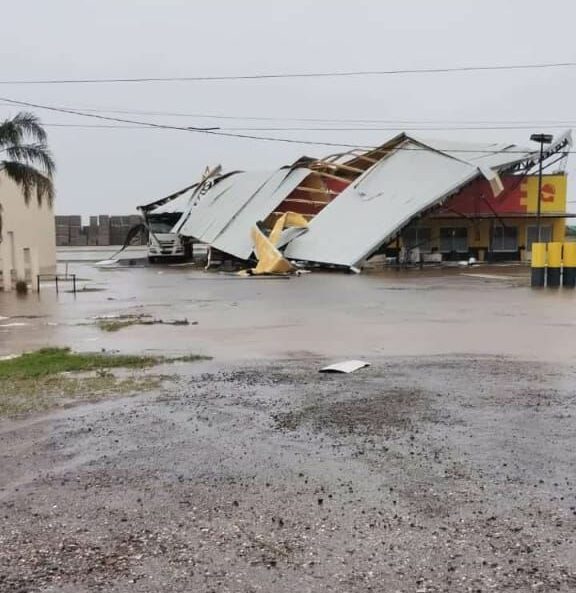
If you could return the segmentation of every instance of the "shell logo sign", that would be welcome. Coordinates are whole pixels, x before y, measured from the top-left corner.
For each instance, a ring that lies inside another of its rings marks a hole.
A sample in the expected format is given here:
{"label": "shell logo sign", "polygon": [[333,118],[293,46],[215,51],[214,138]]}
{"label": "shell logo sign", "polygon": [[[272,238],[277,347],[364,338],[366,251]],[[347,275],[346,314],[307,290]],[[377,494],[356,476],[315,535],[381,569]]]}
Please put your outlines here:
{"label": "shell logo sign", "polygon": [[541,202],[555,202],[556,190],[555,184],[547,183],[542,186],[541,195]]}
{"label": "shell logo sign", "polygon": [[[541,202],[541,211],[551,213],[562,213],[566,211],[566,203],[567,177],[564,175],[551,175],[543,177],[542,183]],[[525,207],[527,213],[537,213],[537,207],[538,181],[538,176],[528,176],[522,184],[522,192],[521,205]]]}

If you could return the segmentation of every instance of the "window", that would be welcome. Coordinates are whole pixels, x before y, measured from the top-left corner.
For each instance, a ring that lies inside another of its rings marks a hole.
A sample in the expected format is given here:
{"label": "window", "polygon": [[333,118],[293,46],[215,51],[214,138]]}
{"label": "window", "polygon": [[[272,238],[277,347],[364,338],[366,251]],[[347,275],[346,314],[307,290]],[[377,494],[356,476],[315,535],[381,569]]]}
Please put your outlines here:
{"label": "window", "polygon": [[409,227],[403,231],[402,236],[403,246],[409,251],[418,248],[421,252],[425,252],[427,253],[431,251],[431,229],[426,227]]}
{"label": "window", "polygon": [[[537,242],[537,225],[531,225],[527,227],[526,242],[526,251],[531,252],[531,247],[533,242]],[[552,241],[552,225],[541,225],[541,242],[548,242]]]}
{"label": "window", "polygon": [[161,234],[166,233],[170,233],[172,229],[179,220],[181,216],[181,213],[170,213],[156,214],[152,213],[147,216],[148,225],[151,232]]}
{"label": "window", "polygon": [[440,252],[445,253],[457,252],[458,253],[468,253],[468,229],[465,227],[445,227],[440,229]]}
{"label": "window", "polygon": [[492,251],[497,252],[514,252],[518,251],[518,228],[514,226],[495,226],[492,235]]}

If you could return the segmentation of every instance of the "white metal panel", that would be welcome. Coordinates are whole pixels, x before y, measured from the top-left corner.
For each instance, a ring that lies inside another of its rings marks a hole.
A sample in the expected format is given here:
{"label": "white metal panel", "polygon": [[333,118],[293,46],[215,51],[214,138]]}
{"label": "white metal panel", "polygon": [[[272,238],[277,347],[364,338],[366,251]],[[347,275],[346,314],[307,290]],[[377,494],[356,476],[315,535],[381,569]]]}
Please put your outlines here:
{"label": "white metal panel", "polygon": [[242,259],[248,259],[253,250],[250,229],[257,222],[265,219],[310,173],[308,169],[298,168],[293,170],[283,169],[272,172],[242,172],[227,177],[214,185],[199,201],[197,205],[193,206],[186,221],[179,230],[180,235],[193,237],[218,249]]}
{"label": "white metal panel", "polygon": [[150,213],[157,214],[163,214],[182,213],[186,211],[188,207],[189,201],[194,190],[192,189],[179,196],[173,200],[166,203],[154,209],[150,210]]}
{"label": "white metal panel", "polygon": [[[439,152],[427,150],[398,150],[376,164],[349,186],[311,221],[308,233],[293,240],[285,249],[285,257],[292,259],[347,266],[353,266],[361,261],[382,243],[391,239],[413,216],[440,201],[479,174],[477,166],[450,157]],[[409,141],[402,147],[411,148],[419,145]]]}
{"label": "white metal panel", "polygon": [[501,167],[530,158],[538,154],[538,151],[530,148],[508,143],[474,143],[440,139],[426,139],[415,136],[410,136],[414,140],[458,159],[470,162],[480,166],[495,168]]}
{"label": "white metal panel", "polygon": [[369,362],[358,360],[350,360],[332,364],[321,368],[319,372],[326,373],[344,373],[348,374],[353,372],[359,369],[370,366]]}

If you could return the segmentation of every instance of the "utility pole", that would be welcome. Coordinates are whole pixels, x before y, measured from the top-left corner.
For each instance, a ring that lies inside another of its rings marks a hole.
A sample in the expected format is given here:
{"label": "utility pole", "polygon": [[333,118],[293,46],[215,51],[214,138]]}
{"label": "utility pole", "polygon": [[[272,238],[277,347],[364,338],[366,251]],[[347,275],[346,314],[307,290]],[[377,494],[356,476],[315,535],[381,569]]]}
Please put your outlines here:
{"label": "utility pole", "polygon": [[532,134],[529,138],[533,141],[540,143],[539,169],[538,180],[537,207],[537,242],[541,243],[541,205],[542,183],[543,162],[544,144],[549,144],[553,141],[553,136],[549,134]]}

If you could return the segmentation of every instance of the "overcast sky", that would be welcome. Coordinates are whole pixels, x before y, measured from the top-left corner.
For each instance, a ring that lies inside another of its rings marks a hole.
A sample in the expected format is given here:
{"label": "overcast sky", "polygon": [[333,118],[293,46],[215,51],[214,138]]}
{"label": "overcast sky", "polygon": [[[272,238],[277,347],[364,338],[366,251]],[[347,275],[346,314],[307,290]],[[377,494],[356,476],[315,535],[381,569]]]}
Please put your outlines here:
{"label": "overcast sky", "polygon": [[[473,3],[460,0],[345,1],[339,0],[213,0],[204,3],[187,0],[0,0],[1,80],[149,77],[421,68],[576,61],[573,25],[576,18],[576,4],[571,0],[550,0],[544,4],[533,0],[485,0]],[[191,114],[185,118],[166,115],[115,115],[121,117],[182,126],[218,126],[222,128],[356,126],[349,123],[333,124],[285,121],[289,118],[390,120],[371,127],[408,127],[432,125],[402,122],[438,122],[436,128],[460,122],[528,121],[537,130],[561,131],[541,124],[546,121],[576,122],[576,67],[546,70],[248,81],[78,85],[0,85],[1,97],[74,108]],[[222,164],[225,169],[272,169],[304,154],[319,156],[336,151],[327,147],[254,141],[169,130],[48,127],[50,143],[58,165],[56,213],[65,214],[132,213],[137,206],[195,182],[206,165]],[[380,144],[396,132],[370,129],[351,131],[255,131],[250,133],[288,138],[370,145]],[[526,144],[532,129],[437,132],[419,132],[421,136],[508,140]],[[105,122],[35,110],[45,123],[93,125]],[[272,117],[279,121],[200,118],[192,114],[246,117]],[[16,114],[16,108],[0,104],[1,119]]]}

